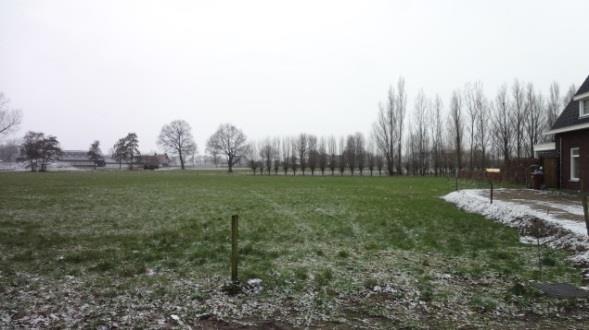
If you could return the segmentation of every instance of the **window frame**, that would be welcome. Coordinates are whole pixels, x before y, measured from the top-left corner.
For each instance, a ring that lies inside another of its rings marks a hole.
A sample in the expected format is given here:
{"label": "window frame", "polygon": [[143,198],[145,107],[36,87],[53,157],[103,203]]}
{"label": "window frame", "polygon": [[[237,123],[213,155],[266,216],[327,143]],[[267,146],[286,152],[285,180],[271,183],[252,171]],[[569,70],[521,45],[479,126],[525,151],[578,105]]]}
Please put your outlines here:
{"label": "window frame", "polygon": [[[571,147],[570,150],[570,181],[573,182],[578,182],[580,181],[580,177],[574,177],[574,174],[576,167],[574,169],[574,159],[577,158],[579,162],[579,167],[580,165],[580,148],[578,147]],[[574,151],[576,151],[576,155],[574,155]],[[580,174],[580,170],[579,168],[579,172]]]}
{"label": "window frame", "polygon": [[586,99],[581,99],[577,102],[579,102],[579,118],[589,117],[589,107],[586,107],[585,105],[586,101],[589,105],[589,98],[584,98]]}

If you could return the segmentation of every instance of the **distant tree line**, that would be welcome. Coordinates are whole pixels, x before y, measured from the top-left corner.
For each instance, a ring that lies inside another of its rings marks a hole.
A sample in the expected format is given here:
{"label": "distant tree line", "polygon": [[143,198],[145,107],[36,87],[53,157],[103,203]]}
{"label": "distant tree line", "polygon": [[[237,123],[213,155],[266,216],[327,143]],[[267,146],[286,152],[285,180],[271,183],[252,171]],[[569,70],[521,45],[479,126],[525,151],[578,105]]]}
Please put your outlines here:
{"label": "distant tree line", "polygon": [[366,139],[363,134],[359,132],[339,139],[332,135],[319,137],[305,133],[292,137],[282,137],[268,138],[262,141],[249,143],[247,147],[247,154],[248,164],[254,175],[258,174],[275,175],[279,174],[288,175],[308,175],[342,175],[346,174],[353,175],[382,175],[385,164],[384,158],[378,151],[373,144],[367,144]]}
{"label": "distant tree line", "polygon": [[[302,134],[285,137],[270,137],[257,141],[248,141],[243,131],[229,123],[221,124],[207,141],[205,152],[216,165],[224,163],[230,173],[239,164],[247,164],[253,174],[314,175],[447,175],[463,169],[472,171],[505,164],[517,159],[533,158],[536,143],[551,141],[553,137],[541,135],[554,124],[559,114],[576,92],[575,86],[570,86],[562,96],[558,83],[552,83],[546,95],[537,90],[532,83],[523,83],[516,79],[511,85],[504,84],[491,96],[486,96],[481,82],[468,83],[452,92],[447,108],[439,95],[429,96],[421,89],[412,99],[410,108],[404,78],[399,78],[396,84],[390,87],[384,101],[380,103],[374,123],[368,136],[359,132],[345,136]],[[32,170],[45,170],[46,163],[59,157],[61,150],[56,137],[37,132],[28,132],[20,145],[13,141],[0,145],[0,158],[13,159],[16,151],[26,158]],[[160,147],[179,160],[181,169],[185,168],[186,159],[195,155],[197,151],[190,124],[183,120],[175,120],[163,126],[157,140]],[[123,163],[131,169],[141,158],[138,135],[131,132],[117,141],[111,149],[111,157],[122,167]],[[0,93],[0,135],[5,135],[19,126],[23,113],[9,107],[8,100]],[[96,162],[103,157],[99,141],[94,141],[88,151],[88,158]]]}
{"label": "distant tree line", "polygon": [[572,100],[577,88],[571,85],[562,97],[557,82],[551,84],[547,95],[542,94],[530,83],[525,84],[516,79],[511,85],[503,84],[492,97],[486,96],[481,82],[468,83],[462,88],[453,91],[446,109],[440,95],[430,96],[420,89],[412,101],[412,108],[408,109],[408,98],[404,79],[400,78],[395,86],[390,87],[385,101],[380,103],[375,122],[368,138],[359,133],[344,137],[324,136],[318,137],[308,134],[301,134],[295,137],[275,137],[248,143],[248,164],[254,174],[314,174],[318,171],[322,175],[328,174],[371,175],[385,173],[389,175],[443,175],[454,174],[458,170],[480,170],[492,166],[501,166],[514,160],[533,158],[535,144],[552,141],[553,137],[543,135],[555,122],[562,109]]}

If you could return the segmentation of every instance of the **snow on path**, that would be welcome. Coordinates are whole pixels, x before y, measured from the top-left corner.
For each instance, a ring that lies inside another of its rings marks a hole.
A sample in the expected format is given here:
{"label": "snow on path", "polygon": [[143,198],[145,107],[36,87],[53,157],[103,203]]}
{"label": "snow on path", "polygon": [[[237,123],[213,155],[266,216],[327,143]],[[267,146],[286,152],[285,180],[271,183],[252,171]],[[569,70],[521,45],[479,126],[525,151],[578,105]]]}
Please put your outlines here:
{"label": "snow on path", "polygon": [[582,206],[559,203],[540,201],[535,201],[536,204],[541,205],[547,207],[559,209],[565,212],[575,215],[580,216],[584,216],[584,212],[582,208]]}
{"label": "snow on path", "polygon": [[[523,233],[530,226],[531,220],[538,219],[542,221],[547,230],[548,236],[542,238],[541,242],[551,247],[565,249],[574,253],[570,259],[576,264],[585,268],[585,276],[589,279],[589,240],[585,223],[559,218],[558,214],[548,213],[534,209],[526,204],[496,200],[491,205],[486,194],[487,190],[477,189],[468,189],[452,192],[441,198],[468,212],[480,214],[490,219],[518,229]],[[582,209],[578,210],[572,205],[561,208],[559,204],[551,205],[573,214],[583,213]],[[521,242],[530,242],[529,237],[525,237]]]}

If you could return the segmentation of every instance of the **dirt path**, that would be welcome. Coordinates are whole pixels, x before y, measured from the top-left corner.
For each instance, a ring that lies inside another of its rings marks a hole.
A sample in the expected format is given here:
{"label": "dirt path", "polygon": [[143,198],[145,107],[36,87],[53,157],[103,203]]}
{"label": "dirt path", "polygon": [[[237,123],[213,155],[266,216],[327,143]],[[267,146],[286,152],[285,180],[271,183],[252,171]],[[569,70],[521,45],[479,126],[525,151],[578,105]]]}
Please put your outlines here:
{"label": "dirt path", "polygon": [[[582,206],[580,198],[575,195],[549,191],[542,191],[526,189],[499,189],[494,192],[494,199],[506,202],[511,202],[525,205],[536,211],[543,212],[555,218],[566,220],[570,220],[584,223],[584,218]],[[489,190],[484,190],[480,193],[485,197],[489,197]]]}

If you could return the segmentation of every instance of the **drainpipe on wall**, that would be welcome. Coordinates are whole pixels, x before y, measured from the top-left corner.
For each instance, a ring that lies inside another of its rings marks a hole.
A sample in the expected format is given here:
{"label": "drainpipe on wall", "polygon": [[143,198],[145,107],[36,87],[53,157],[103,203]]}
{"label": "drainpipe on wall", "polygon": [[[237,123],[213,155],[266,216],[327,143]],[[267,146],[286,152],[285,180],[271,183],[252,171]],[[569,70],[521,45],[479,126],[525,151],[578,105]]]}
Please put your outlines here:
{"label": "drainpipe on wall", "polygon": [[559,148],[558,152],[559,156],[559,167],[558,171],[559,173],[559,184],[558,182],[559,189],[562,189],[562,170],[563,172],[562,165],[562,139],[559,135],[558,137],[559,143]]}

